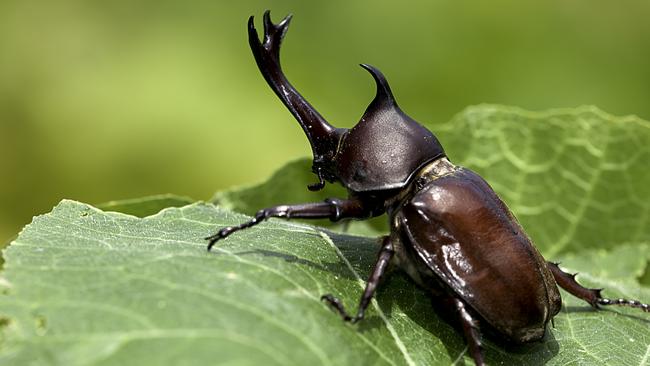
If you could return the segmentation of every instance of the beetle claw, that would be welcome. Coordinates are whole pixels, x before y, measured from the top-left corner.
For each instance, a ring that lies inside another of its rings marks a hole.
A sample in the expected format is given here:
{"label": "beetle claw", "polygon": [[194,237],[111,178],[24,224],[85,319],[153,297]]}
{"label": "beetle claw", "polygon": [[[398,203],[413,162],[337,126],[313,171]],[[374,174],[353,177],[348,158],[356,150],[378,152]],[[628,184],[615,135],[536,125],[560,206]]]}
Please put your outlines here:
{"label": "beetle claw", "polygon": [[207,248],[207,249],[209,252],[212,248],[216,243],[216,242],[224,237],[222,234],[222,230],[219,231],[219,232],[213,235],[209,236],[203,239],[210,241],[209,242]]}
{"label": "beetle claw", "polygon": [[209,242],[207,248],[208,251],[210,251],[216,242],[220,240],[225,238],[234,232],[240,229],[239,227],[226,227],[224,228],[219,230],[216,234],[209,236],[203,239],[210,241]]}
{"label": "beetle claw", "polygon": [[363,315],[358,315],[356,316],[351,318],[349,321],[351,324],[355,324],[360,321],[364,318]]}
{"label": "beetle claw", "polygon": [[321,301],[325,301],[331,309],[336,310],[341,316],[345,322],[350,322],[353,324],[360,320],[358,317],[352,317],[346,312],[342,303],[339,299],[330,294],[326,294],[321,297]]}

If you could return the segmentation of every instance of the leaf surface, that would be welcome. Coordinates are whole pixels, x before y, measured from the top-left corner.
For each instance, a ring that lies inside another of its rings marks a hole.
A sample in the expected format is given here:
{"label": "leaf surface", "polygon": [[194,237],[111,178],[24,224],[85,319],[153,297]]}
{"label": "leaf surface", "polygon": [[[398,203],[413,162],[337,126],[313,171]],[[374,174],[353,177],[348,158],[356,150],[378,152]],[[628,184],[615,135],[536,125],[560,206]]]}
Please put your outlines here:
{"label": "leaf surface", "polygon": [[[157,215],[142,219],[115,213],[106,213],[80,203],[65,200],[51,213],[37,218],[6,251],[6,294],[0,298],[0,309],[6,321],[1,358],[12,364],[47,361],[57,364],[176,364],[186,362],[201,364],[215,360],[227,364],[254,364],[305,365],[387,364],[402,365],[451,363],[464,353],[465,345],[459,333],[432,312],[429,298],[401,275],[391,277],[371,307],[366,320],[357,327],[345,325],[318,298],[327,291],[339,295],[351,307],[357,300],[377,249],[373,239],[324,232],[313,227],[273,220],[221,242],[213,253],[206,252],[202,237],[212,232],[213,228],[240,222],[246,218],[205,204],[166,209]],[[604,363],[639,364],[650,341],[649,322],[630,309],[595,312],[574,299],[567,298],[567,307],[556,319],[556,326],[543,343],[510,349],[488,342],[487,353],[490,363],[561,364],[596,359]],[[588,284],[606,283],[609,295],[648,298],[650,291],[628,280],[617,281],[590,274],[584,278]],[[619,261],[625,251],[599,256],[602,267]],[[582,269],[581,258],[566,258],[570,269]]]}

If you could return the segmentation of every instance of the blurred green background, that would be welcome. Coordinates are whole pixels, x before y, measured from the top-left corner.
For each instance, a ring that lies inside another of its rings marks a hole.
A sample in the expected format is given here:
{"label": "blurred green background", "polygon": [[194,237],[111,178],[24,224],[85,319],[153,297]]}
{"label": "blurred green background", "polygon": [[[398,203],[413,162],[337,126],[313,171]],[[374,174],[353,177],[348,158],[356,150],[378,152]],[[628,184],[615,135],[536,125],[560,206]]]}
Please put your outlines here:
{"label": "blurred green background", "polygon": [[316,2],[265,1],[243,2],[189,1],[4,1],[0,5],[0,240],[9,239],[36,214],[45,212],[64,197],[92,203],[170,192],[207,200],[217,189],[259,181],[292,158],[311,154],[300,128],[262,80],[248,48],[245,24],[249,15],[257,15],[258,24],[264,9],[271,9],[275,22],[290,11],[295,15],[283,48],[283,67],[290,80],[325,117],[337,126],[349,127],[357,121],[374,94],[374,84],[357,63],[372,63],[385,73],[402,108],[417,120],[445,122],[467,105],[487,102],[514,105],[534,110],[592,104],[616,115],[634,114],[650,119],[650,1],[597,2],[584,0],[531,2],[511,1],[424,1],[418,2],[338,1]]}

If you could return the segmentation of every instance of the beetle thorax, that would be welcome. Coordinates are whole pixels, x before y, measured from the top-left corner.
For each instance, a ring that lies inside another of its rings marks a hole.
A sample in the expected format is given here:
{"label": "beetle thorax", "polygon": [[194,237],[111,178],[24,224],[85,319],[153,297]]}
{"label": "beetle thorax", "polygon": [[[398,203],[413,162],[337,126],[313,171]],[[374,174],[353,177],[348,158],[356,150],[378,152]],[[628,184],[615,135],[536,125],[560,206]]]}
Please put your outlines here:
{"label": "beetle thorax", "polygon": [[346,187],[357,192],[392,189],[406,186],[411,177],[425,164],[443,155],[442,148],[434,135],[424,127],[403,114],[396,108],[364,116],[360,123],[353,128],[345,135],[336,160],[337,169],[341,180]]}

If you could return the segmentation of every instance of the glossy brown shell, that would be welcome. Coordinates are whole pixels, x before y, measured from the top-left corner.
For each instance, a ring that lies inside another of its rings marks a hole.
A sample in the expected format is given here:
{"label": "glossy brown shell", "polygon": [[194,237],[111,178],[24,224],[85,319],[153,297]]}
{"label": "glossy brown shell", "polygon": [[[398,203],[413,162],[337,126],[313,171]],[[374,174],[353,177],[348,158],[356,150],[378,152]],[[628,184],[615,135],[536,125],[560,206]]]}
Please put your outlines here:
{"label": "glossy brown shell", "polygon": [[397,212],[396,216],[405,245],[414,251],[414,257],[424,262],[429,269],[486,321],[502,334],[517,342],[524,342],[543,338],[546,324],[560,310],[561,300],[556,283],[544,260],[509,210],[492,189],[480,176],[464,168],[459,168],[453,172],[435,180],[421,190]]}

